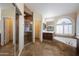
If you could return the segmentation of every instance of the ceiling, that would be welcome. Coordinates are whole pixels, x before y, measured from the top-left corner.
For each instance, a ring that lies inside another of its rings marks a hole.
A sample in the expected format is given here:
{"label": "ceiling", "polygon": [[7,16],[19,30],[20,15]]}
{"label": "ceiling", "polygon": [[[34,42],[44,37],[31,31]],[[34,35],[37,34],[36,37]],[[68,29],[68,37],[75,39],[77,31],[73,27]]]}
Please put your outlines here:
{"label": "ceiling", "polygon": [[57,16],[69,13],[77,11],[79,8],[79,3],[26,3],[25,5],[32,11],[38,12],[45,18]]}

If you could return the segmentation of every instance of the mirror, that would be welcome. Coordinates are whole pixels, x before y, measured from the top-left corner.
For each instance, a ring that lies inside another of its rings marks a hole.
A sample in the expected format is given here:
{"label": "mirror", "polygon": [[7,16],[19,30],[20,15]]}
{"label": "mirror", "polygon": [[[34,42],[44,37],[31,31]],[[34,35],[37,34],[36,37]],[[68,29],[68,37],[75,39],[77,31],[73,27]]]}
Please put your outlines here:
{"label": "mirror", "polygon": [[50,25],[51,26],[47,26],[47,31],[54,31],[54,26]]}

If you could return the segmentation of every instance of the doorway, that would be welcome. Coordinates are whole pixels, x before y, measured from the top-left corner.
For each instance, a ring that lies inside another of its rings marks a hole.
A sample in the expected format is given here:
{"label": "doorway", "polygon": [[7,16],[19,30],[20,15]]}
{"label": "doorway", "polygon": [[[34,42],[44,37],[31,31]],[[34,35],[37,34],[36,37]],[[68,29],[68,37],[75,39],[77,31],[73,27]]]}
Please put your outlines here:
{"label": "doorway", "polygon": [[33,15],[31,15],[25,12],[24,21],[24,45],[28,44],[26,43],[31,43],[33,38],[33,34],[32,36],[33,32]]}
{"label": "doorway", "polygon": [[1,55],[5,56],[3,55],[7,56],[13,56],[14,55],[14,51],[13,40],[13,18],[11,17],[7,17],[9,16],[1,18],[3,19],[3,23],[4,27],[3,25],[4,31],[4,41],[3,39],[4,44],[5,45],[1,46],[0,51],[0,55]]}
{"label": "doorway", "polygon": [[5,17],[4,24],[4,37],[5,35],[4,43],[6,44],[10,42],[12,42],[12,46],[13,44],[13,19],[8,17],[6,19]]}

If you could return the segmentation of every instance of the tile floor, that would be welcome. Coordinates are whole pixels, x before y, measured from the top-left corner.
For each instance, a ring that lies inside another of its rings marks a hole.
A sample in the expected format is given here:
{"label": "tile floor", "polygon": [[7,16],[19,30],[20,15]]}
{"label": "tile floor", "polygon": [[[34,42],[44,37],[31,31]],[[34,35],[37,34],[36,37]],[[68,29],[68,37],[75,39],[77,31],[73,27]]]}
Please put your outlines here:
{"label": "tile floor", "polygon": [[14,49],[12,45],[12,42],[9,42],[9,43],[3,46],[3,48],[1,45],[0,50],[0,56],[13,56],[14,54]]}
{"label": "tile floor", "polygon": [[[38,39],[35,43],[36,44],[32,43],[31,43],[27,45],[26,44],[21,54],[21,56],[75,56],[76,54],[76,48],[69,45],[68,45],[56,40],[51,41],[45,40],[41,43],[41,41],[40,43]],[[6,45],[2,47],[0,47],[0,56],[14,56],[15,52],[11,42]]]}
{"label": "tile floor", "polygon": [[65,44],[56,40],[50,41],[45,40],[45,41],[41,43],[37,41],[34,45],[32,42],[31,44],[25,46],[21,54],[21,56],[75,56],[76,54],[76,48],[73,47]]}

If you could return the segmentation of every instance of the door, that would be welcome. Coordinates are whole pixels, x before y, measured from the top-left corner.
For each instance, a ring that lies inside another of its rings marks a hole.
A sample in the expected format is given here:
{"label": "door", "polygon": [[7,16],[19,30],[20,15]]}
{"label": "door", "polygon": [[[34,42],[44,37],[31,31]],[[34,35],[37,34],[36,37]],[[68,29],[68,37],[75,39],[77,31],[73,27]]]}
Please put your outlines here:
{"label": "door", "polygon": [[13,43],[13,22],[12,18],[10,18],[6,17],[4,21],[4,29],[5,33],[4,31],[5,40],[5,44],[9,43],[11,40]]}

